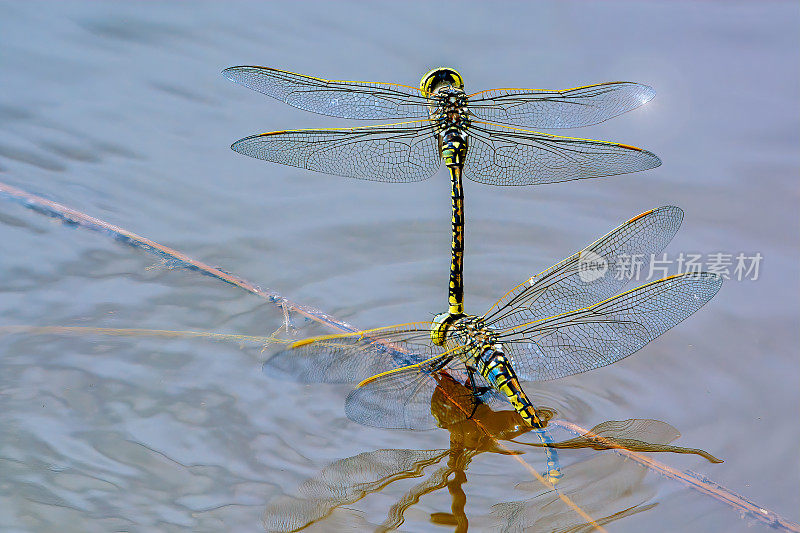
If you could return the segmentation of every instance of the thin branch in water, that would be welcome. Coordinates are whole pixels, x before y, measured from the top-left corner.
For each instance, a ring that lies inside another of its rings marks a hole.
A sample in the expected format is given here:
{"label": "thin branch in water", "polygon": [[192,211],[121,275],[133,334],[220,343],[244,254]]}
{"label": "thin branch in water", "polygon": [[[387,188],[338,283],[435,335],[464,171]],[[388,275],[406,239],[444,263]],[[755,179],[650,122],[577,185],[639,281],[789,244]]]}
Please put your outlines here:
{"label": "thin branch in water", "polygon": [[[110,235],[120,242],[149,252],[190,270],[194,270],[232,285],[265,299],[276,305],[317,322],[337,332],[355,332],[360,330],[319,310],[292,302],[274,291],[261,289],[253,283],[208,265],[179,252],[104,221],[4,183],[0,182],[0,195],[44,215],[61,220],[68,224]],[[630,450],[614,449],[615,453],[624,453],[652,470],[682,483],[699,492],[710,496],[732,507],[744,516],[749,516],[776,529],[800,533],[800,526],[779,516],[775,513],[756,504],[720,485],[694,472],[679,472],[664,464]],[[512,456],[546,487],[552,485],[517,455]],[[558,420],[553,422],[580,435],[589,431],[573,423]],[[603,530],[602,526],[580,511],[573,503],[571,507],[596,529]],[[562,499],[569,505],[570,501],[565,495]]]}

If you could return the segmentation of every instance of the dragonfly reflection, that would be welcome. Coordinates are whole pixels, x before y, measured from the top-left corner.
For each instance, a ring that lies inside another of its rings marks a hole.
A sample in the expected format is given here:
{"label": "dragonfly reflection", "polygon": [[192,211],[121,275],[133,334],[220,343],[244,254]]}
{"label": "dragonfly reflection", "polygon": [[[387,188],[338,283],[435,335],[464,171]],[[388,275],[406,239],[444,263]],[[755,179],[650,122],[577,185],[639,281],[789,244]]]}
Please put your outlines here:
{"label": "dragonfly reflection", "polygon": [[[534,430],[514,411],[495,411],[485,404],[480,405],[472,418],[466,420],[455,412],[450,399],[460,395],[453,388],[464,387],[454,380],[440,384],[431,407],[432,414],[450,434],[450,449],[413,450],[409,449],[383,449],[363,453],[337,461],[301,485],[295,496],[281,495],[268,502],[264,524],[268,531],[297,531],[317,523],[323,530],[327,521],[345,521],[336,524],[341,529],[361,519],[340,510],[399,481],[415,478],[423,478],[389,507],[385,520],[380,525],[359,523],[360,527],[370,527],[381,531],[399,528],[406,519],[406,513],[425,496],[444,489],[450,493],[451,507],[449,511],[430,513],[430,521],[438,524],[455,526],[455,531],[466,531],[470,523],[465,510],[467,499],[466,489],[468,466],[481,453],[504,454],[522,454],[521,446],[544,446],[540,443],[517,440]],[[557,491],[536,481],[519,487],[536,493],[530,499],[494,505],[490,513],[472,518],[473,524],[496,530],[512,530],[533,525],[535,531],[569,531],[585,525],[579,515],[559,502],[559,494],[566,494],[599,523],[603,524],[653,508],[645,503],[653,494],[641,485],[647,467],[616,454],[604,454],[566,467]],[[602,422],[585,435],[549,444],[548,448],[588,448],[599,449],[620,448],[642,452],[665,452],[698,454],[713,462],[720,461],[704,451],[670,445],[680,434],[666,423],[654,420],[628,420]],[[516,445],[514,450],[498,444],[503,441]]]}

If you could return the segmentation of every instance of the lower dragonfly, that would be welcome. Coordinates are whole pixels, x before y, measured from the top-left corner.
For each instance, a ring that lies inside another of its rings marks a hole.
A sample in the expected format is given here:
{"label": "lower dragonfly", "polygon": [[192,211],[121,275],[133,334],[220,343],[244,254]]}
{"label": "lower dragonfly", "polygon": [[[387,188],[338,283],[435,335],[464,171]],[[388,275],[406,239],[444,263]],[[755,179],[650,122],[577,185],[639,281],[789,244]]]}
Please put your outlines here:
{"label": "lower dragonfly", "polygon": [[347,416],[358,423],[387,428],[425,429],[436,426],[431,410],[431,397],[443,379],[454,379],[465,386],[461,398],[454,398],[452,404],[461,406],[459,416],[469,419],[479,404],[508,400],[527,425],[541,429],[545,424],[519,382],[551,380],[605,366],[627,357],[699,309],[717,293],[723,281],[717,274],[698,272],[673,275],[614,296],[629,280],[614,273],[626,258],[660,252],[675,234],[684,216],[681,209],[667,205],[636,216],[577,253],[512,289],[483,315],[465,315],[442,328],[442,321],[411,323],[351,333],[320,336],[294,342],[290,347],[277,353],[264,364],[268,372],[285,373],[302,382],[360,382],[348,396],[345,405]]}

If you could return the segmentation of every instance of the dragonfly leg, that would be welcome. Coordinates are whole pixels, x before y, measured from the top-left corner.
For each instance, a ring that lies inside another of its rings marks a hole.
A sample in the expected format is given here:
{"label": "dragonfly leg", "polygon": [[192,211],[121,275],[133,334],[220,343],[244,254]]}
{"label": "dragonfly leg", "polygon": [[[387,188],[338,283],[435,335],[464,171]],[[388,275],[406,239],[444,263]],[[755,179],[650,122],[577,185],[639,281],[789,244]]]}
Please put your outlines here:
{"label": "dragonfly leg", "polygon": [[467,367],[472,396],[473,398],[473,405],[472,410],[467,418],[471,419],[475,413],[478,405],[480,401],[479,397],[480,395],[479,390],[474,377],[475,373],[475,369]]}

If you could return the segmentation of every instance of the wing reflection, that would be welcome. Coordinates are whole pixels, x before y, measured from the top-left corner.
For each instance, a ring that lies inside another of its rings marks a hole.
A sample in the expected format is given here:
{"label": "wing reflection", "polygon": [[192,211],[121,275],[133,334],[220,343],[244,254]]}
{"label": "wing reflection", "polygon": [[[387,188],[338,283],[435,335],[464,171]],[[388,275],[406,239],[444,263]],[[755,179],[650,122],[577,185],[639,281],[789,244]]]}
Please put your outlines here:
{"label": "wing reflection", "polygon": [[[302,484],[295,495],[281,495],[268,502],[263,525],[267,531],[296,531],[315,526],[323,530],[334,524],[340,529],[356,525],[382,531],[394,530],[402,525],[407,511],[427,495],[447,488],[452,506],[449,511],[431,513],[430,522],[452,526],[456,532],[466,531],[470,523],[465,512],[467,497],[463,487],[467,482],[466,472],[473,459],[481,453],[522,454],[524,450],[506,448],[500,441],[514,445],[554,449],[624,449],[639,452],[664,452],[697,454],[712,462],[720,461],[705,451],[669,445],[680,435],[674,427],[656,420],[606,421],[583,435],[558,442],[527,442],[521,439],[534,430],[514,411],[494,411],[486,402],[468,406],[474,412],[471,418],[464,420],[463,405],[455,405],[455,399],[471,397],[458,389],[465,387],[454,380],[441,380],[433,396],[431,410],[439,425],[450,432],[450,447],[446,449],[418,450],[404,449],[379,449],[336,461]],[[656,505],[647,503],[655,492],[643,483],[648,468],[619,454],[602,454],[564,467],[558,488],[535,481],[517,484],[517,488],[535,493],[528,499],[495,504],[488,515],[471,517],[473,525],[504,531],[548,531],[575,532],[593,528],[561,501],[565,494],[601,525],[650,509]],[[344,508],[399,481],[412,478],[422,478],[390,506],[382,524],[367,524],[363,516]]]}

